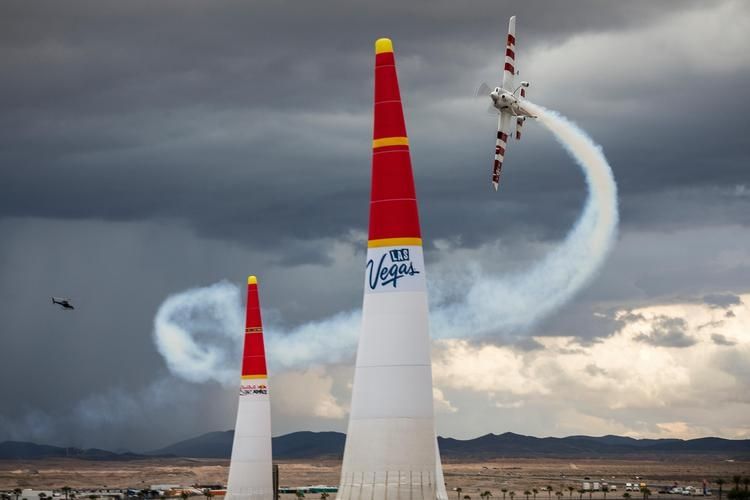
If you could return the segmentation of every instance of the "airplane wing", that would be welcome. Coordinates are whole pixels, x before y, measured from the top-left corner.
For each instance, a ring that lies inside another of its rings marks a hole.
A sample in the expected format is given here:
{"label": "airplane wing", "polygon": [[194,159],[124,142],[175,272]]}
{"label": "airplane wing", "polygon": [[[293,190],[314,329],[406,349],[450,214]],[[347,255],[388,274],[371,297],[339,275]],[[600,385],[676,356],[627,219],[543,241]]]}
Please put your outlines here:
{"label": "airplane wing", "polygon": [[499,117],[496,144],[495,155],[492,178],[492,183],[495,190],[497,192],[499,184],[501,171],[510,128],[511,116],[509,112],[502,112]]}
{"label": "airplane wing", "polygon": [[514,77],[516,73],[515,62],[515,25],[516,17],[512,16],[509,21],[509,26],[506,44],[505,60],[504,67],[502,85],[503,89],[512,92],[515,90],[514,83]]}

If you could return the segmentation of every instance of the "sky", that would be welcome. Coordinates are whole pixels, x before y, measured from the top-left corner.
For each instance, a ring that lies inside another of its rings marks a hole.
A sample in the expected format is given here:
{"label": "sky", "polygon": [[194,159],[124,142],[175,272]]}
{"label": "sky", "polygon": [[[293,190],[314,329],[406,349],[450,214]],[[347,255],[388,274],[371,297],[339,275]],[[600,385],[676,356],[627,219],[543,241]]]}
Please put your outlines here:
{"label": "sky", "polygon": [[[501,189],[496,194],[489,184],[496,120],[485,112],[489,100],[474,95],[481,82],[498,83],[508,16],[517,15],[517,67],[530,85],[528,98],[569,118],[601,145],[617,181],[620,222],[612,249],[596,275],[564,304],[538,318],[529,302],[526,327],[441,335],[433,341],[434,392],[438,434],[461,438],[509,431],[538,436],[622,434],[637,437],[750,437],[750,367],[750,150],[746,136],[750,111],[750,5],[743,1],[583,2],[382,2],[368,7],[341,0],[316,2],[314,8],[290,2],[160,1],[3,2],[0,8],[0,384],[0,438],[62,445],[145,451],[234,424],[240,358],[234,330],[246,275],[258,274],[264,319],[270,331],[299,333],[271,352],[273,432],[346,429],[363,276],[368,210],[374,39],[388,35],[394,42],[418,196],[434,322],[463,292],[450,287],[452,276],[519,276],[558,248],[577,220],[588,196],[581,171],[545,128],[527,121],[522,141],[508,145]],[[210,312],[213,319],[193,332],[204,342],[223,342],[229,355],[224,376],[204,377],[175,370],[156,345],[155,322],[167,299],[193,288],[223,297]],[[310,354],[304,335],[321,336],[333,324],[351,326],[335,355]],[[71,297],[78,309],[64,312],[51,304],[50,295]]]}

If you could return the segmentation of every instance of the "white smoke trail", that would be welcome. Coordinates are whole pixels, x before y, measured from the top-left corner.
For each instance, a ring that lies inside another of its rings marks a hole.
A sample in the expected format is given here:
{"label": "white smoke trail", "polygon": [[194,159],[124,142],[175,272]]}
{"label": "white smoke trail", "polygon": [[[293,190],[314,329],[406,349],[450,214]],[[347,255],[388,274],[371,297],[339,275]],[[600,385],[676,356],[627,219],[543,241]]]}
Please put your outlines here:
{"label": "white smoke trail", "polygon": [[[242,348],[244,324],[244,312],[239,286],[223,281],[210,286],[190,289],[170,296],[164,301],[157,312],[154,322],[154,338],[158,351],[164,358],[170,371],[175,375],[191,382],[204,382],[213,381],[230,386],[236,385],[240,363],[239,353]],[[353,352],[360,326],[360,312],[338,313],[330,318],[304,324],[287,332],[266,322],[265,342],[270,362],[282,366],[304,366],[315,360],[340,361]]]}
{"label": "white smoke trail", "polygon": [[553,312],[566,303],[591,280],[603,263],[615,239],[618,221],[617,190],[612,171],[602,151],[583,130],[557,113],[527,102],[528,109],[538,116],[538,121],[547,127],[582,168],[588,188],[588,199],[579,218],[562,243],[529,269],[511,276],[495,277],[480,276],[475,270],[464,289],[468,291],[461,302],[432,311],[432,330],[435,337],[451,337],[522,331]]}
{"label": "white smoke trail", "polygon": [[[458,302],[431,308],[431,325],[433,336],[443,338],[493,335],[522,332],[566,303],[592,279],[606,258],[615,239],[618,220],[617,191],[612,171],[601,150],[584,131],[560,115],[543,107],[527,103],[528,107],[574,158],[583,171],[588,189],[588,199],[579,218],[562,243],[529,269],[513,275],[499,277],[483,275],[478,269],[471,272],[464,283],[441,283],[430,278],[430,289],[458,286],[467,291]],[[190,381],[215,380],[224,383],[234,384],[239,363],[237,353],[241,347],[242,312],[239,288],[227,283],[220,283],[209,287],[189,290],[169,297],[159,309],[154,324],[154,334],[157,346],[172,372]],[[324,361],[329,363],[342,360],[353,354],[360,327],[360,311],[352,311],[302,325],[287,331],[267,324],[266,340],[271,364],[288,367]],[[208,344],[199,341],[196,336],[215,331],[213,339],[225,342]]]}
{"label": "white smoke trail", "polygon": [[243,332],[242,305],[239,290],[235,285],[223,281],[207,287],[190,289],[168,297],[161,305],[154,319],[154,338],[158,351],[164,358],[170,371],[174,374],[191,382],[203,382],[211,380],[226,384],[236,381],[236,371],[231,368],[238,364],[236,353],[239,340],[242,336],[236,332]]}

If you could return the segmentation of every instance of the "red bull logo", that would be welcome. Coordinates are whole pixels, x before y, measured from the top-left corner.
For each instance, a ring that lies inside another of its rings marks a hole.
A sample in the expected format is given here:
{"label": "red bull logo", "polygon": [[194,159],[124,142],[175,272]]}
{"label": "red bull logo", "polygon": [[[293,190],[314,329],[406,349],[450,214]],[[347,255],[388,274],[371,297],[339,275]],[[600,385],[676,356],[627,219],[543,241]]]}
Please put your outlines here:
{"label": "red bull logo", "polygon": [[268,394],[268,388],[266,384],[243,384],[240,388],[240,396],[253,395],[264,395]]}

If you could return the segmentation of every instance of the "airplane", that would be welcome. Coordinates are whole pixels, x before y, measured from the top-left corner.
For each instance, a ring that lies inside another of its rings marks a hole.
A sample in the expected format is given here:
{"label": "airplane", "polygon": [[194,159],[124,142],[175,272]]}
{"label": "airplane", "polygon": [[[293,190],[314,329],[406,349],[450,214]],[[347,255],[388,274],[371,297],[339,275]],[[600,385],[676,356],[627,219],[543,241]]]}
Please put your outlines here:
{"label": "airplane", "polygon": [[67,309],[71,310],[75,309],[73,305],[71,303],[70,299],[58,297],[51,297],[52,299],[52,303],[60,305],[63,309]]}
{"label": "airplane", "polygon": [[499,113],[498,125],[492,181],[493,187],[497,192],[506,147],[509,136],[511,120],[515,117],[516,125],[516,131],[515,136],[516,140],[520,140],[522,127],[527,117],[537,118],[523,107],[529,82],[523,80],[516,88],[514,83],[515,77],[518,73],[515,64],[515,25],[516,17],[512,16],[509,21],[509,26],[506,47],[502,85],[491,90],[486,84],[482,85],[477,93],[482,94],[490,90],[489,95],[492,102],[490,109],[495,113]]}

